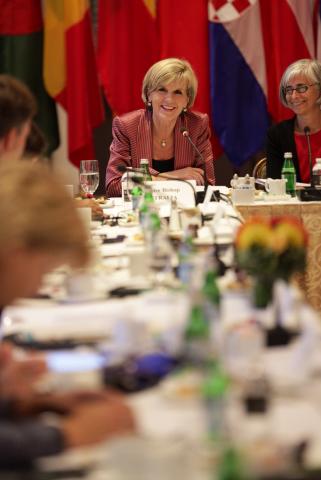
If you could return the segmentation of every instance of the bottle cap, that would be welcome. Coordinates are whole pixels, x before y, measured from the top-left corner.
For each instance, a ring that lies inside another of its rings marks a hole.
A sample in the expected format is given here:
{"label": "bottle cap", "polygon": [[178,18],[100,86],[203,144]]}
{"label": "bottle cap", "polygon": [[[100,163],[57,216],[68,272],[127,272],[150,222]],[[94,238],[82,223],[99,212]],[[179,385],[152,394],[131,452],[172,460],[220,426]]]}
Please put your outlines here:
{"label": "bottle cap", "polygon": [[140,165],[142,165],[149,164],[149,163],[148,159],[144,159],[144,158],[140,160]]}
{"label": "bottle cap", "polygon": [[292,158],[292,152],[285,152],[284,154],[284,158]]}

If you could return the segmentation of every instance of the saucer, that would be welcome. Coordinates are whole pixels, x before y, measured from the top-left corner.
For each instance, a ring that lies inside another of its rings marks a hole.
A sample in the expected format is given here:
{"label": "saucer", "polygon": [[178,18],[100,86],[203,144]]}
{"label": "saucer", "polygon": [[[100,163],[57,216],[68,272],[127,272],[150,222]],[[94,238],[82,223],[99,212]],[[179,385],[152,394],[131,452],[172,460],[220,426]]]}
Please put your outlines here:
{"label": "saucer", "polygon": [[266,201],[270,201],[274,202],[275,201],[280,201],[289,200],[293,198],[290,194],[286,194],[278,195],[270,194],[266,193],[265,198]]}
{"label": "saucer", "polygon": [[107,293],[105,292],[91,292],[91,293],[79,295],[69,295],[67,294],[58,296],[54,299],[59,303],[68,304],[81,303],[92,302],[96,301],[105,300],[107,299]]}
{"label": "saucer", "polygon": [[111,208],[115,206],[115,204],[114,200],[108,199],[110,200],[107,200],[103,203],[100,204],[101,208],[104,209]]}

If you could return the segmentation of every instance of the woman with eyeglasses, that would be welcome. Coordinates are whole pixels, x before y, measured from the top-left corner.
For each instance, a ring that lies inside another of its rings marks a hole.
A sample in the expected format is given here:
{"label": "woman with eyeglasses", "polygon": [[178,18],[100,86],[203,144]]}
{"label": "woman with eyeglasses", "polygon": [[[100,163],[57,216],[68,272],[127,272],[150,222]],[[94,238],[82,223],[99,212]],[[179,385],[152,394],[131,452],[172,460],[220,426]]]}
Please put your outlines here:
{"label": "woman with eyeglasses", "polygon": [[288,120],[283,121],[271,127],[268,132],[267,137],[267,176],[273,178],[280,178],[285,152],[292,152],[293,156],[293,161],[296,171],[297,177],[297,181],[310,183],[309,155],[307,139],[304,130],[309,126],[310,134],[311,150],[313,165],[316,158],[321,156],[321,63],[316,60],[306,59],[301,59],[288,66],[283,75],[280,82],[279,93],[279,97],[282,104],[293,111],[294,116]]}

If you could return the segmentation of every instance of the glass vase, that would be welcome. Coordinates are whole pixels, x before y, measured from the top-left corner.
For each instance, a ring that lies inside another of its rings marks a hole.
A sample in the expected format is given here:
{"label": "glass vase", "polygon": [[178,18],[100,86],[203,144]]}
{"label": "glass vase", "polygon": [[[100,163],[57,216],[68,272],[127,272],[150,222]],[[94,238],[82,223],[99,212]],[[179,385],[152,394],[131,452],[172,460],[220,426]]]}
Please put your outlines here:
{"label": "glass vase", "polygon": [[268,276],[256,276],[253,280],[253,303],[254,307],[259,308],[265,308],[272,302],[273,296],[273,288],[275,279]]}

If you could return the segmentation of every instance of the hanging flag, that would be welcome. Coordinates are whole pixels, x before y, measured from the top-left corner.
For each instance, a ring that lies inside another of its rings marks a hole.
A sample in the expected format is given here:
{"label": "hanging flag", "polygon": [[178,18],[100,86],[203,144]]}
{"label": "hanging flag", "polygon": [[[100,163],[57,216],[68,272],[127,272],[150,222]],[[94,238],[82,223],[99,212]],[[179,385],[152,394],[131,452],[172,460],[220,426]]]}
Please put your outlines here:
{"label": "hanging flag", "polygon": [[94,158],[93,135],[93,129],[103,122],[104,116],[98,82],[92,34],[88,0],[74,0],[70,1],[58,0],[44,0],[45,37],[44,68],[44,79],[47,90],[54,99],[61,104],[68,114],[68,145],[69,159],[78,167],[80,160]]}
{"label": "hanging flag", "polygon": [[316,41],[316,57],[321,63],[321,0],[315,0],[315,21]]}
{"label": "hanging flag", "polygon": [[[184,0],[158,0],[158,17],[157,19],[159,32],[160,54],[160,58],[176,57],[188,60],[191,64],[195,72],[198,79],[198,93],[193,108],[194,109],[208,114],[211,119],[210,86],[209,49],[208,35],[207,0],[198,1],[197,8],[195,8],[195,3]],[[222,149],[216,136],[214,134],[211,139],[215,158],[222,153]]]}
{"label": "hanging flag", "polygon": [[271,121],[278,122],[292,115],[290,110],[286,109],[279,100],[279,84],[283,73],[289,64],[301,58],[310,58],[315,56],[314,23],[315,0],[209,0],[211,75],[211,87],[213,107],[213,123],[225,151],[234,165],[241,166],[254,154],[264,148],[266,131]]}
{"label": "hanging flag", "polygon": [[292,63],[299,59],[315,57],[314,24],[314,8],[315,0],[280,0],[276,1],[266,0],[260,0],[261,17],[266,66],[268,109],[271,115],[273,121],[277,122],[293,116],[293,113],[282,105],[279,99],[279,84],[282,76],[286,68]]}
{"label": "hanging flag", "polygon": [[115,114],[120,114],[143,107],[141,96],[142,81],[146,72],[151,65],[159,59],[159,51],[156,18],[156,0],[100,0],[98,8],[98,38],[97,55],[100,80],[109,105]]}
{"label": "hanging flag", "polygon": [[45,90],[43,82],[43,25],[41,5],[41,0],[0,0],[0,72],[10,74],[24,82],[34,94],[37,100],[38,112],[35,120],[45,135],[48,142],[48,153],[50,153],[58,147],[59,143],[59,138],[56,109],[55,103]]}
{"label": "hanging flag", "polygon": [[250,157],[263,148],[267,129],[269,124],[266,96],[267,88],[265,68],[265,54],[263,44],[259,1],[255,0],[209,0],[209,23],[211,90],[211,97],[213,109],[213,124],[222,146],[227,155],[234,165],[238,167],[245,163]]}

